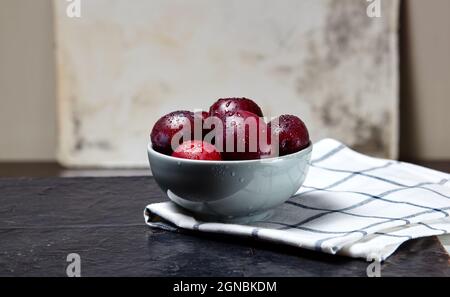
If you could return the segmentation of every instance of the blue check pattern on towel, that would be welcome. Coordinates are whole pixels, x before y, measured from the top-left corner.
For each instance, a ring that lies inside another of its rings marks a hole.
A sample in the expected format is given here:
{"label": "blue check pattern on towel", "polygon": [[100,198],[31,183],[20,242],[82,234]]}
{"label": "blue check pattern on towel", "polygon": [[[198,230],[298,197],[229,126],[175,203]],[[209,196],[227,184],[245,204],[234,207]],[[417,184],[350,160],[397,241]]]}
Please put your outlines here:
{"label": "blue check pattern on towel", "polygon": [[310,169],[303,186],[295,195],[282,205],[275,209],[274,215],[265,221],[257,222],[247,225],[200,222],[171,202],[166,202],[148,205],[144,214],[146,222],[149,226],[171,230],[181,228],[195,230],[202,232],[223,233],[242,236],[255,237],[262,240],[270,241],[328,253],[346,255],[352,257],[383,261],[393,253],[403,242],[415,238],[450,233],[450,197],[449,174],[402,162],[369,157],[353,151],[338,141],[331,139],[324,139],[314,145]]}

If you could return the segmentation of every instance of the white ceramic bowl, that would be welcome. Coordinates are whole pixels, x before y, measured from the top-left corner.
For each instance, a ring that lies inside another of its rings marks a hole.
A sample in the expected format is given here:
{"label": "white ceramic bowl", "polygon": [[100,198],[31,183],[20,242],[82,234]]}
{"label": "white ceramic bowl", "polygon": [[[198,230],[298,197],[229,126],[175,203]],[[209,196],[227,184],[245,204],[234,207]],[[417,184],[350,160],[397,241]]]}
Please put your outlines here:
{"label": "white ceramic bowl", "polygon": [[206,221],[247,222],[264,219],[270,215],[270,210],[286,201],[300,188],[303,183],[307,173],[312,150],[312,145],[298,152],[289,155],[273,158],[253,160],[233,161],[213,161],[191,160],[172,157],[156,152],[149,143],[148,148],[148,156],[153,176],[160,187],[174,203],[192,212],[194,216]]}

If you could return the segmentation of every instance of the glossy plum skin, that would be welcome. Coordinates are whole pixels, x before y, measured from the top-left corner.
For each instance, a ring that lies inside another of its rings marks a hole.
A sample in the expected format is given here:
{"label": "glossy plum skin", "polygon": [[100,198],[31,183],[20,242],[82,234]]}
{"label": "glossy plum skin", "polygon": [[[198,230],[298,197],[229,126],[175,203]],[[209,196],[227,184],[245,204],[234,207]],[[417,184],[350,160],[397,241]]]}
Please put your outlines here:
{"label": "glossy plum skin", "polygon": [[[203,111],[201,112],[202,124],[202,140],[204,136],[205,138],[205,135],[209,133],[212,129],[210,129],[204,128],[204,122],[209,116],[209,112]],[[200,113],[196,114],[194,115],[200,115]]]}
{"label": "glossy plum skin", "polygon": [[214,145],[210,144],[210,143],[199,140],[194,140],[192,141],[186,141],[176,148],[172,155],[174,157],[195,160],[204,160],[217,161],[222,160],[221,155],[217,150]]}
{"label": "glossy plum skin", "polygon": [[[267,130],[267,125],[261,121],[257,115],[253,113],[245,111],[237,111],[235,112],[221,117],[224,126],[223,141],[223,147],[222,158],[225,160],[249,160],[261,158],[263,154],[261,151],[259,144],[259,139]],[[250,134],[250,130],[249,126],[244,124],[244,121],[250,118],[252,118],[256,124],[257,133],[256,138],[257,143],[256,151],[251,151],[250,142],[251,141]],[[234,146],[231,150],[227,149],[227,138],[230,138],[234,136]],[[245,146],[245,152],[238,152],[238,147],[237,145],[238,141],[242,141]],[[239,133],[238,134],[239,129],[243,138],[238,139]]]}
{"label": "glossy plum skin", "polygon": [[274,123],[277,121],[273,120],[268,124],[268,128],[272,135],[277,135],[279,139],[279,155],[281,156],[286,155],[297,152],[307,147],[310,143],[309,134],[306,126],[303,121],[299,118],[293,115],[283,115],[278,118],[278,124]]}
{"label": "glossy plum skin", "polygon": [[153,148],[157,151],[161,153],[170,155],[173,151],[171,145],[171,141],[173,136],[183,128],[186,124],[190,124],[191,134],[191,139],[193,139],[194,129],[194,113],[189,111],[176,111],[165,115],[158,120],[153,127],[150,135]]}
{"label": "glossy plum skin", "polygon": [[215,116],[222,117],[226,115],[230,115],[235,112],[240,111],[247,111],[255,114],[260,117],[264,116],[261,109],[253,100],[246,98],[221,98],[216,101],[210,108],[209,112],[210,116]]}
{"label": "glossy plum skin", "polygon": [[205,111],[202,111],[201,116],[202,114],[202,119],[204,120],[209,117],[209,112]]}

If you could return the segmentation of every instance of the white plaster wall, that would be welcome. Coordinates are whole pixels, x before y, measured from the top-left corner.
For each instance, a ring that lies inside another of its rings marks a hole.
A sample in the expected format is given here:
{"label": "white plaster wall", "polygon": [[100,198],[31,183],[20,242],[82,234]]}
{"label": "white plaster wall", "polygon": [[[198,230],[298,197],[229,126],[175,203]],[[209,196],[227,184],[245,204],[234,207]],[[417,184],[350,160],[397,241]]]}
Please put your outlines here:
{"label": "white plaster wall", "polygon": [[145,166],[147,162],[145,152],[148,135],[153,123],[164,113],[179,109],[207,108],[217,97],[244,96],[256,99],[268,116],[291,113],[302,117],[309,127],[313,140],[333,136],[366,153],[395,157],[397,145],[397,7],[398,1],[383,1],[382,18],[369,18],[366,14],[367,2],[348,0],[284,0],[280,1],[156,0],[149,1],[103,0],[82,1],[82,18],[72,19],[66,16],[66,2],[55,0],[56,38],[58,60],[59,116],[59,161],[68,166]]}

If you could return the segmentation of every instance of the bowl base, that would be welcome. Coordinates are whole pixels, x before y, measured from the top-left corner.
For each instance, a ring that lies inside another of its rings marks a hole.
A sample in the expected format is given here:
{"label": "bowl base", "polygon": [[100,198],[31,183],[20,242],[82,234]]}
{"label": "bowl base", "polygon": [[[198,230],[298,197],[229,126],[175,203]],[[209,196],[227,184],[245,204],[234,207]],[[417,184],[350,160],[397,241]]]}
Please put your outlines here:
{"label": "bowl base", "polygon": [[204,215],[194,214],[195,218],[202,221],[207,222],[216,222],[234,224],[247,224],[266,220],[273,214],[273,210],[268,210],[266,211],[260,212],[245,216],[236,217],[232,216],[224,216]]}

